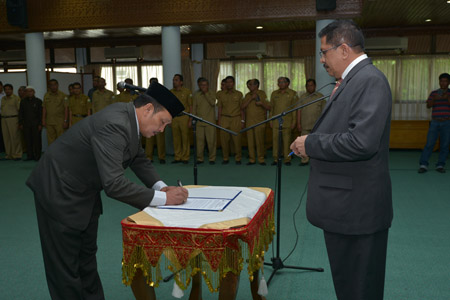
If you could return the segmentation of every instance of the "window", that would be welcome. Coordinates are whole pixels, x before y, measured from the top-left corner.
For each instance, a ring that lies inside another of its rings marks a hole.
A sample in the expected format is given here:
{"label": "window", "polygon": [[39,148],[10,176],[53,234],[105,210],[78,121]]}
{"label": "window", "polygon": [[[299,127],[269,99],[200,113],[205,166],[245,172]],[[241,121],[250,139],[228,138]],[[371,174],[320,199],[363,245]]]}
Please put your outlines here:
{"label": "window", "polygon": [[159,83],[163,84],[163,69],[162,65],[143,65],[141,69],[142,71],[142,86],[144,87],[148,87],[149,85],[149,80],[154,77],[158,78]]}
{"label": "window", "polygon": [[[106,79],[106,88],[115,92],[116,92],[116,84],[121,81],[123,81],[127,78],[131,78],[133,80],[133,84],[138,86],[141,84],[144,88],[148,87],[150,78],[154,77],[158,78],[159,82],[163,85],[163,69],[161,64],[156,64],[152,65],[144,65],[140,66],[136,65],[102,65],[101,67],[100,76]],[[139,74],[142,76],[139,79]]]}
{"label": "window", "polygon": [[287,77],[291,80],[290,88],[296,91],[300,94],[304,92],[306,88],[304,88],[306,80],[304,60],[300,59],[295,60],[279,60],[257,61],[229,61],[221,62],[218,81],[218,87],[220,87],[221,80],[230,75],[235,77],[236,83],[236,89],[240,91],[245,95],[248,91],[246,84],[247,80],[255,78],[260,81],[260,89],[265,91],[269,98],[274,90],[278,89],[277,80],[280,77]]}

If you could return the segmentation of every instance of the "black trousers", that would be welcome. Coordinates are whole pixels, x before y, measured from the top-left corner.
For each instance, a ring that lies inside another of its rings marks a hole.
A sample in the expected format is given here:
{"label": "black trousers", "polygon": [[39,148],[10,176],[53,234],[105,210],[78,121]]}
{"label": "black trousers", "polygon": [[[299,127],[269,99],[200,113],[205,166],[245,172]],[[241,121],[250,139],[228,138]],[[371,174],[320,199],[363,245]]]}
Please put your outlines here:
{"label": "black trousers", "polygon": [[2,132],[1,119],[1,114],[0,116],[0,153],[5,152],[5,149],[3,136]]}
{"label": "black trousers", "polygon": [[38,126],[37,125],[35,126],[24,126],[23,128],[24,138],[27,150],[27,157],[28,159],[32,159],[39,160],[42,150],[41,131],[38,130]]}
{"label": "black trousers", "polygon": [[96,258],[98,221],[100,213],[99,209],[94,212],[87,228],[83,231],[79,231],[68,227],[53,219],[36,200],[35,202],[42,250],[44,261],[47,283],[52,300],[104,300],[104,295],[102,285],[97,270],[97,263]]}
{"label": "black trousers", "polygon": [[324,231],[325,240],[336,294],[338,300],[382,300],[384,294],[385,272],[387,244],[388,238],[388,228],[386,230],[367,235],[345,235]]}

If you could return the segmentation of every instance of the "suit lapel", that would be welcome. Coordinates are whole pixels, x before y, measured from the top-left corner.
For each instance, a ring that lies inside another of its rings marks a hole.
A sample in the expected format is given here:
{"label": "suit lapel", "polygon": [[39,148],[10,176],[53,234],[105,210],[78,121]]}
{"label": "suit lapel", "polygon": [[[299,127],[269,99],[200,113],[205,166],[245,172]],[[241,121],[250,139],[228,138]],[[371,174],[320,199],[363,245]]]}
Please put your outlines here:
{"label": "suit lapel", "polygon": [[353,67],[349,73],[341,83],[332,98],[328,100],[326,105],[322,113],[319,118],[316,122],[312,130],[312,132],[314,132],[318,125],[319,125],[331,106],[332,102],[338,101],[337,100],[341,92],[343,91],[347,84],[356,73],[362,68],[368,64],[371,64],[372,62],[370,58],[367,58],[358,63],[355,67]]}
{"label": "suit lapel", "polygon": [[137,132],[137,127],[135,111],[133,103],[128,103],[126,107],[127,107],[127,110],[131,126],[131,133],[130,140],[131,146],[130,144],[130,149],[132,156],[133,157],[137,155],[139,144],[139,136]]}

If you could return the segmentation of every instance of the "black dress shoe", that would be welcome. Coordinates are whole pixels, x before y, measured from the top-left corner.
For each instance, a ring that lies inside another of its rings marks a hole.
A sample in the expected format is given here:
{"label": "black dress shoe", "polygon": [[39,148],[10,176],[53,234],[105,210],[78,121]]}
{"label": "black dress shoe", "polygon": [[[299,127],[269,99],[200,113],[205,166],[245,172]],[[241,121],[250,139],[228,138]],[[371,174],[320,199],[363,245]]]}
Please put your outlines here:
{"label": "black dress shoe", "polygon": [[272,166],[277,165],[277,162],[275,161],[271,163]]}
{"label": "black dress shoe", "polygon": [[205,162],[203,161],[197,161],[197,164],[203,164]]}
{"label": "black dress shoe", "polygon": [[245,165],[254,165],[256,163],[254,162],[249,162]]}
{"label": "black dress shoe", "polygon": [[28,158],[24,159],[24,161],[30,161],[35,159],[32,158]]}
{"label": "black dress shoe", "polygon": [[285,162],[286,167],[287,166],[291,166],[291,162]]}
{"label": "black dress shoe", "polygon": [[161,159],[159,160],[160,164],[164,164],[167,162],[163,159]]}
{"label": "black dress shoe", "polygon": [[437,170],[436,171],[440,173],[446,173],[446,171],[443,167],[439,167],[435,169]]}
{"label": "black dress shoe", "polygon": [[222,164],[225,165],[229,163],[229,160],[226,160],[222,161]]}
{"label": "black dress shoe", "polygon": [[181,160],[175,160],[170,163],[172,164],[181,163]]}
{"label": "black dress shoe", "polygon": [[17,161],[21,161],[23,159],[21,158],[15,158],[12,160]]}
{"label": "black dress shoe", "polygon": [[182,163],[184,164],[188,164],[188,161],[187,160],[183,160]]}
{"label": "black dress shoe", "polygon": [[215,163],[215,161],[209,161],[210,166],[211,165],[214,165]]}
{"label": "black dress shoe", "polygon": [[259,163],[260,165],[265,166],[267,164],[264,162]]}
{"label": "black dress shoe", "polygon": [[420,167],[418,171],[418,173],[423,173],[427,172],[427,169],[423,167]]}
{"label": "black dress shoe", "polygon": [[237,165],[241,165],[241,161],[236,161],[235,164]]}

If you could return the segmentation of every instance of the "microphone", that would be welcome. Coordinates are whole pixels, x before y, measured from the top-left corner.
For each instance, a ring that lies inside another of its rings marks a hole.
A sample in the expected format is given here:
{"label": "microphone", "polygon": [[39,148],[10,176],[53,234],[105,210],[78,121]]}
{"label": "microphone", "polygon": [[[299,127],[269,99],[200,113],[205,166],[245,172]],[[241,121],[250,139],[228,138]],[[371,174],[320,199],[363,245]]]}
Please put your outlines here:
{"label": "microphone", "polygon": [[137,86],[126,83],[123,81],[122,81],[118,83],[118,85],[120,88],[132,90],[136,90],[146,92],[147,90],[148,89]]}

